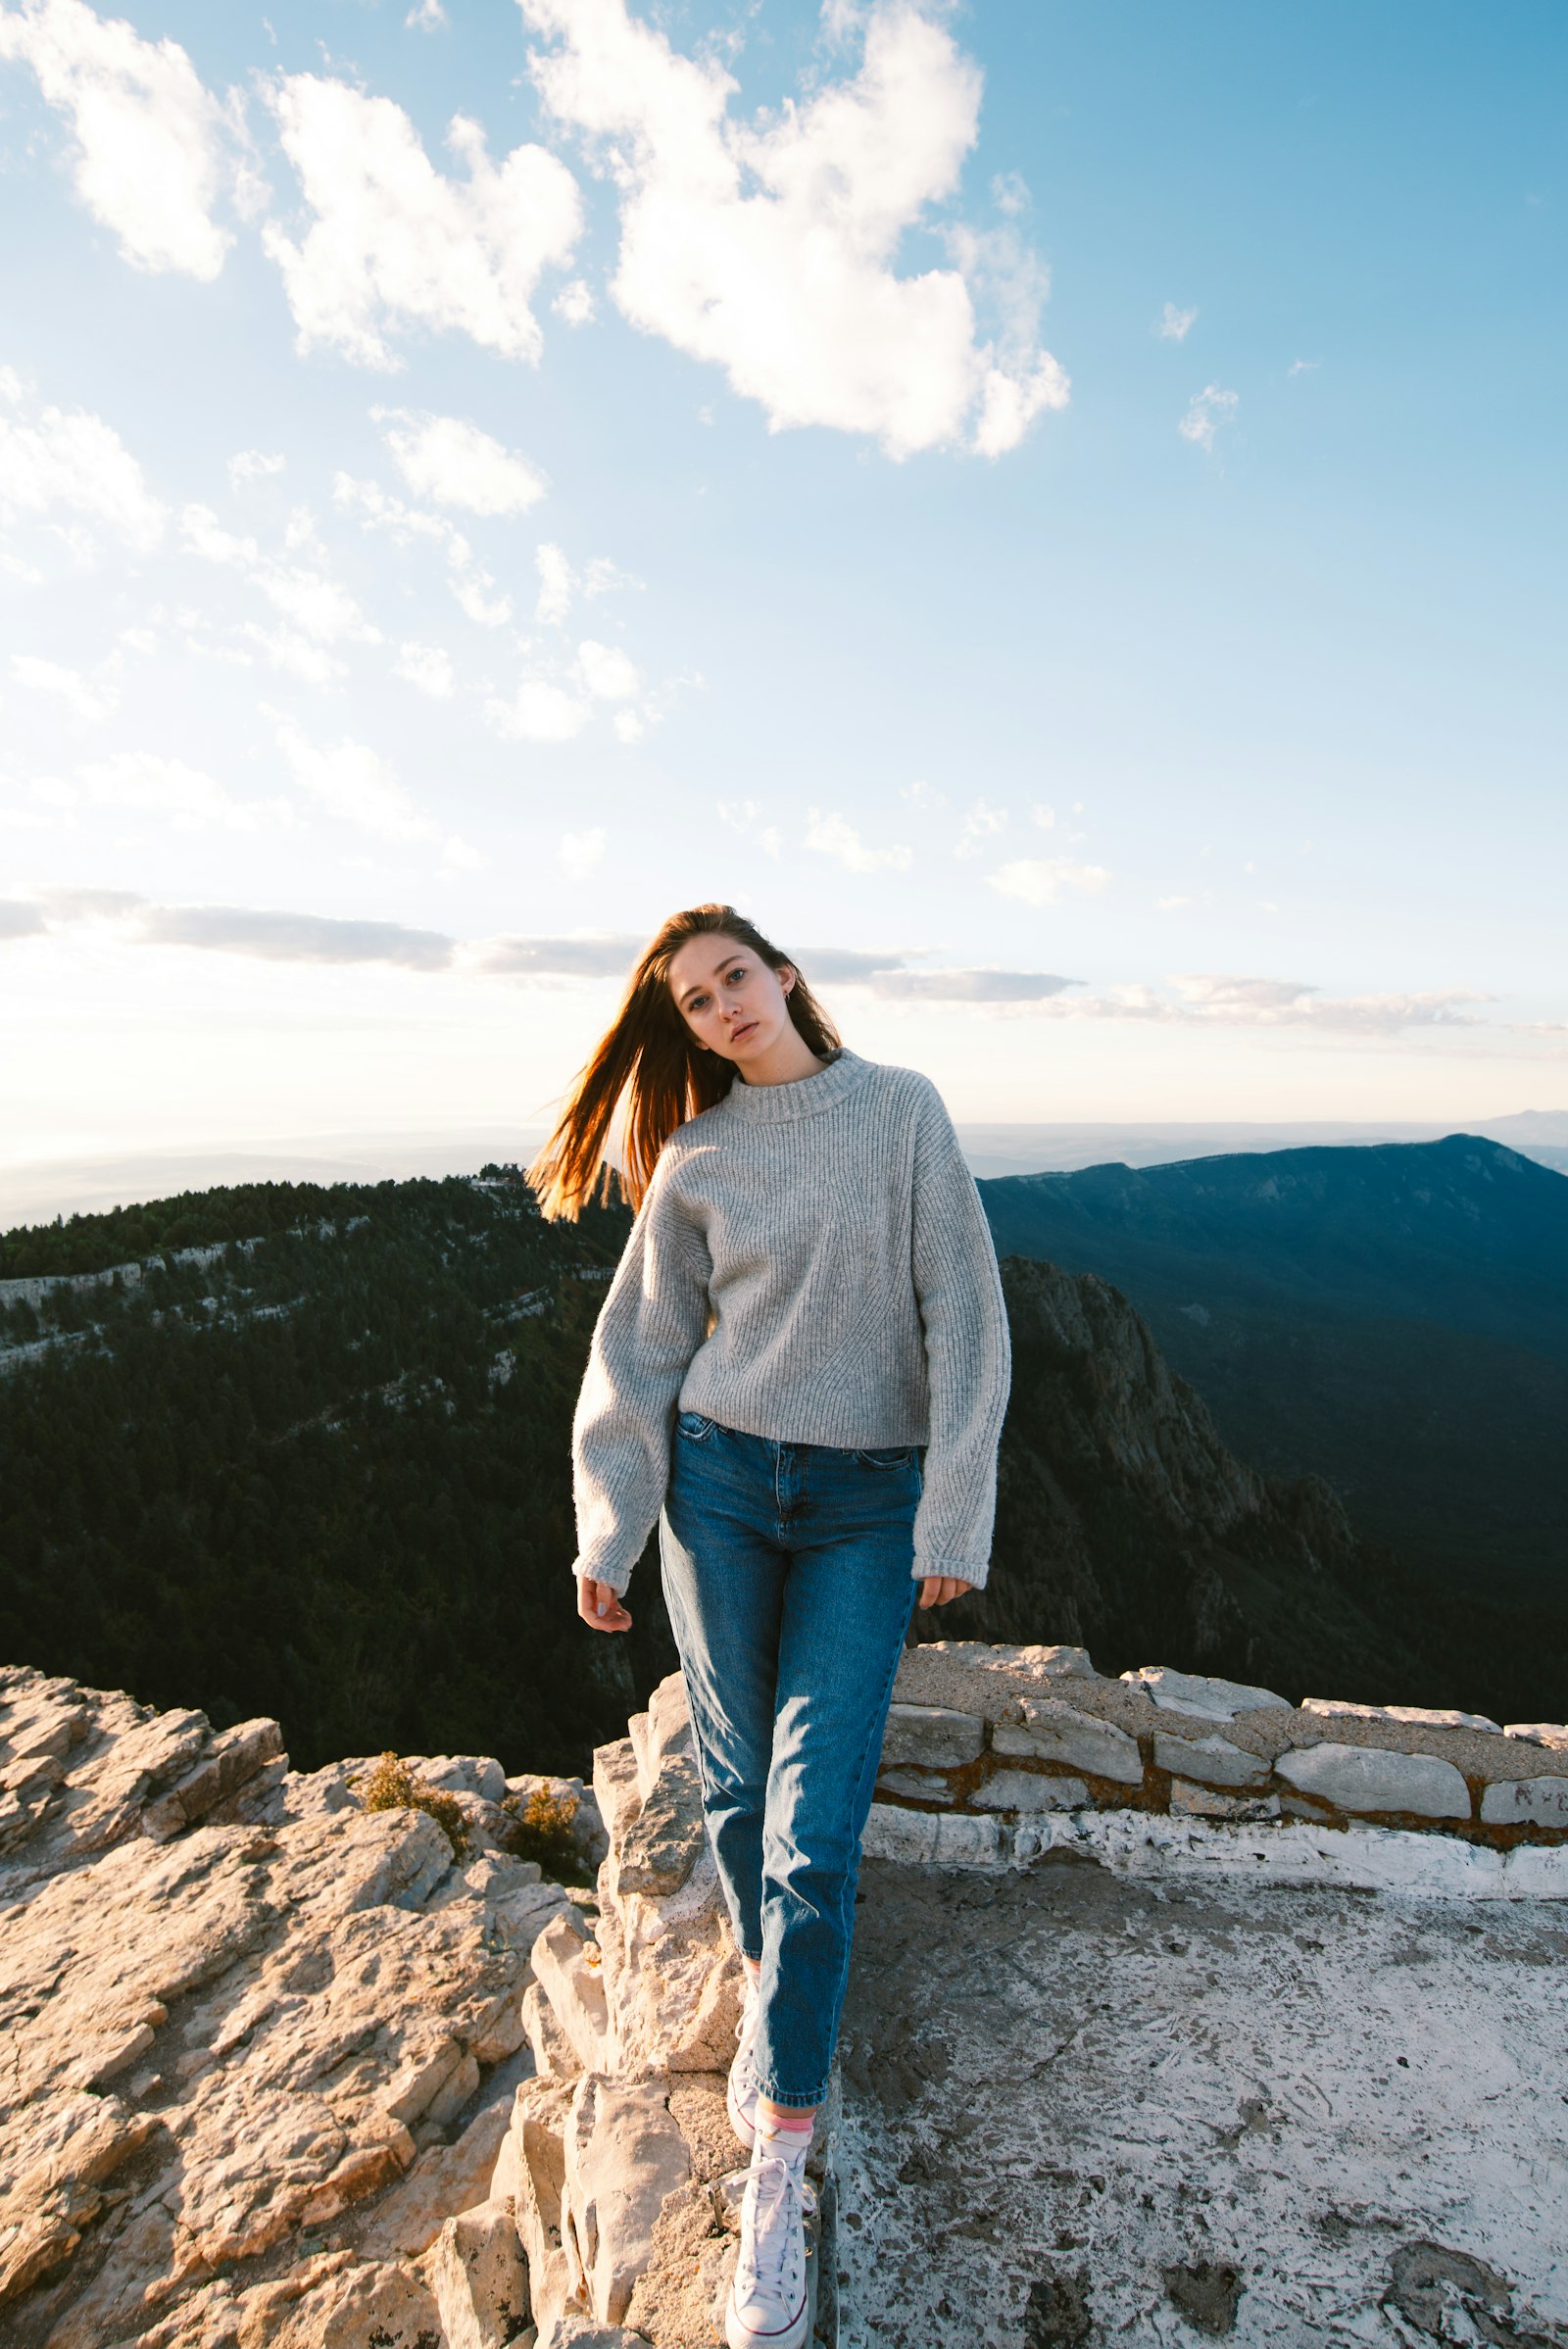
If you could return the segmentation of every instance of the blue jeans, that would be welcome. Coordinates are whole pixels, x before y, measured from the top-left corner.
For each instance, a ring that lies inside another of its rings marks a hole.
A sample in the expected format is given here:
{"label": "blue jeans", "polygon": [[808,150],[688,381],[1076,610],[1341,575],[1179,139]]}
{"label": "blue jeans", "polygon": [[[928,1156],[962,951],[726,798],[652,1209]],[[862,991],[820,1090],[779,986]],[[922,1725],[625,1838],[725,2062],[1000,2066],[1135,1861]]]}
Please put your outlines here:
{"label": "blue jeans", "polygon": [[875,1451],[785,1443],[729,1430],[697,1413],[678,1413],[661,1537],[663,1587],[683,1668],[701,1773],[707,1825],[739,1948],[762,1967],[757,2063],[761,2092],[780,2106],[811,2108],[825,2095],[848,1973],[859,1846],[874,1788],[893,1682],[914,1599],[912,1527],[922,1477],[913,1447]]}

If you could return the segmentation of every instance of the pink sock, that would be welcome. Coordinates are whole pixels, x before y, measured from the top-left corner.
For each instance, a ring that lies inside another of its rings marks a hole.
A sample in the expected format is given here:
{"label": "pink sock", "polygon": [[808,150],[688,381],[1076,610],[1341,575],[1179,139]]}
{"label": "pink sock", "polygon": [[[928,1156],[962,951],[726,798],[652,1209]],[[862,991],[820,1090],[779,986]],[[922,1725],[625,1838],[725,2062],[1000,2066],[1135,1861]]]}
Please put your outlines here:
{"label": "pink sock", "polygon": [[777,2115],[759,2112],[755,2151],[758,2158],[772,2157],[786,2160],[798,2176],[802,2173],[811,2142],[815,2119],[814,2112],[798,2119],[785,2120]]}

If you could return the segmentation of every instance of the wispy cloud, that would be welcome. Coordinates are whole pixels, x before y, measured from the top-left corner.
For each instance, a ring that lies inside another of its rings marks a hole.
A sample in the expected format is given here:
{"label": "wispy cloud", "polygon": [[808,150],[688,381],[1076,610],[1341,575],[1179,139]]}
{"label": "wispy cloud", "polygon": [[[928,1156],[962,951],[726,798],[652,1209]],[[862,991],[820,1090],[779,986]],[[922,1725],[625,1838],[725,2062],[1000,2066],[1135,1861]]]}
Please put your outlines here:
{"label": "wispy cloud", "polygon": [[1199,316],[1198,307],[1180,308],[1175,304],[1167,301],[1152,331],[1157,338],[1180,343],[1184,342]]}
{"label": "wispy cloud", "polygon": [[1111,876],[1106,868],[1060,858],[1013,860],[987,876],[990,886],[1000,894],[1035,906],[1058,903],[1067,894],[1094,894],[1103,889]]}
{"label": "wispy cloud", "polygon": [[143,944],[234,954],[269,960],[330,964],[384,963],[417,971],[445,970],[453,960],[454,942],[444,935],[392,923],[217,905],[162,906],[148,906],[139,923],[139,938]]}
{"label": "wispy cloud", "polygon": [[871,991],[881,997],[899,1000],[968,1003],[1023,1003],[1044,1001],[1081,983],[1059,975],[990,968],[915,971],[903,969],[877,971],[868,978]]}
{"label": "wispy cloud", "polygon": [[122,256],[134,267],[149,271],[178,271],[205,281],[219,276],[230,238],[213,220],[215,204],[231,171],[224,153],[229,128],[222,110],[200,80],[185,50],[174,40],[144,41],[124,20],[101,18],[81,0],[24,0],[20,9],[0,12],[0,57],[30,65],[47,105],[70,119],[75,141],[74,180],[81,204],[117,237]]}
{"label": "wispy cloud", "polygon": [[231,487],[238,488],[251,481],[280,474],[286,469],[287,460],[282,453],[269,453],[257,450],[243,450],[231,456],[226,465]]}
{"label": "wispy cloud", "polygon": [[[60,511],[105,528],[142,553],[156,546],[163,533],[167,512],[148,487],[141,467],[113,428],[95,414],[46,406],[29,417],[0,415],[0,518],[12,522],[20,516],[47,517]],[[25,406],[25,397],[19,379],[12,375],[0,388],[9,394],[8,406]],[[13,21],[0,16],[0,27]]]}
{"label": "wispy cloud", "polygon": [[1177,428],[1182,437],[1207,451],[1213,450],[1217,430],[1234,420],[1239,405],[1239,394],[1210,384],[1193,398]]}
{"label": "wispy cloud", "polygon": [[[531,56],[530,71],[545,106],[588,141],[619,192],[621,244],[611,294],[633,324],[724,370],[735,392],[761,405],[773,429],[815,424],[873,437],[895,458],[957,442],[994,457],[1016,445],[1037,414],[1067,403],[1068,381],[1025,316],[1044,288],[1039,267],[1022,303],[1018,269],[1000,269],[998,240],[975,238],[955,253],[958,268],[897,274],[900,241],[954,192],[976,134],[982,77],[940,21],[898,0],[884,0],[854,20],[864,48],[858,73],[817,86],[771,117],[732,117],[737,84],[716,57],[682,54],[660,25],[631,16],[621,0],[520,0],[526,24],[552,46]],[[976,324],[977,306],[996,320],[992,332]]]}
{"label": "wispy cloud", "polygon": [[967,811],[961,831],[953,853],[959,859],[971,858],[983,854],[989,840],[1006,828],[1008,821],[1007,811],[979,801]]}
{"label": "wispy cloud", "polygon": [[479,943],[470,953],[474,967],[491,975],[523,977],[542,976],[623,979],[644,941],[624,933],[579,937],[546,937],[507,936]]}
{"label": "wispy cloud", "polygon": [[36,656],[13,655],[11,664],[12,677],[18,685],[66,703],[78,723],[91,728],[104,722],[119,704],[118,664],[113,659],[91,674]]}
{"label": "wispy cloud", "polygon": [[526,511],[545,494],[545,481],[529,463],[470,421],[450,416],[377,408],[371,413],[410,490],[432,503],[484,516],[514,515]]}
{"label": "wispy cloud", "polygon": [[494,164],[478,123],[455,116],[447,138],[466,176],[448,179],[433,168],[410,117],[392,101],[317,74],[280,77],[267,93],[313,221],[298,242],[272,221],[262,232],[266,249],[281,272],[302,352],[327,345],[362,365],[389,370],[401,365],[389,338],[413,325],[461,333],[506,357],[537,361],[543,339],[531,306],[541,273],[567,261],[581,233],[581,202],[573,173],[543,146],[524,144]]}
{"label": "wispy cloud", "polygon": [[42,935],[46,927],[42,912],[38,905],[27,902],[0,900],[0,940],[12,940]]}
{"label": "wispy cloud", "polygon": [[452,660],[444,649],[407,640],[400,647],[393,673],[431,698],[450,699],[454,691],[455,681]]}
{"label": "wispy cloud", "polygon": [[839,812],[821,812],[814,807],[809,810],[804,845],[813,851],[830,856],[852,872],[866,873],[878,870],[906,870],[911,865],[912,854],[906,846],[874,848],[866,844],[854,826]]}

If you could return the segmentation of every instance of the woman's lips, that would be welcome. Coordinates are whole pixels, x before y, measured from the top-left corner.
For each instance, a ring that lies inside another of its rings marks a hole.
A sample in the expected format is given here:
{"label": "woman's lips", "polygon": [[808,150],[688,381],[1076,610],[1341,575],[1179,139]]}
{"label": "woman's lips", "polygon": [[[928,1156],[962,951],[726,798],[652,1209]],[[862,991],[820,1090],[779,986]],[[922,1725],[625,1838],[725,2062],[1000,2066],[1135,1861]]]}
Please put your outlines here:
{"label": "woman's lips", "polygon": [[731,1044],[741,1042],[754,1033],[758,1024],[755,1020],[742,1024],[731,1032]]}

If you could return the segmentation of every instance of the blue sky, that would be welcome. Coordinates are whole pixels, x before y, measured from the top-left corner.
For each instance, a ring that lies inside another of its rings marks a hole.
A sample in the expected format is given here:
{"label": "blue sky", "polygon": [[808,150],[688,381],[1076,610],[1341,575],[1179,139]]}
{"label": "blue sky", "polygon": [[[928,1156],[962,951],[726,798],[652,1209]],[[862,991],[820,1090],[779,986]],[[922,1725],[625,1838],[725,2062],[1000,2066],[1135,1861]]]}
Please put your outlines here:
{"label": "blue sky", "polygon": [[0,1],[0,1010],[9,1157],[534,1118],[592,1043],[634,943],[675,905],[727,896],[798,951],[859,1050],[925,1067],[971,1118],[1461,1117],[1568,1104],[1562,690],[1564,19],[1555,10],[1420,6],[668,6],[603,0],[360,0],[274,9]]}

